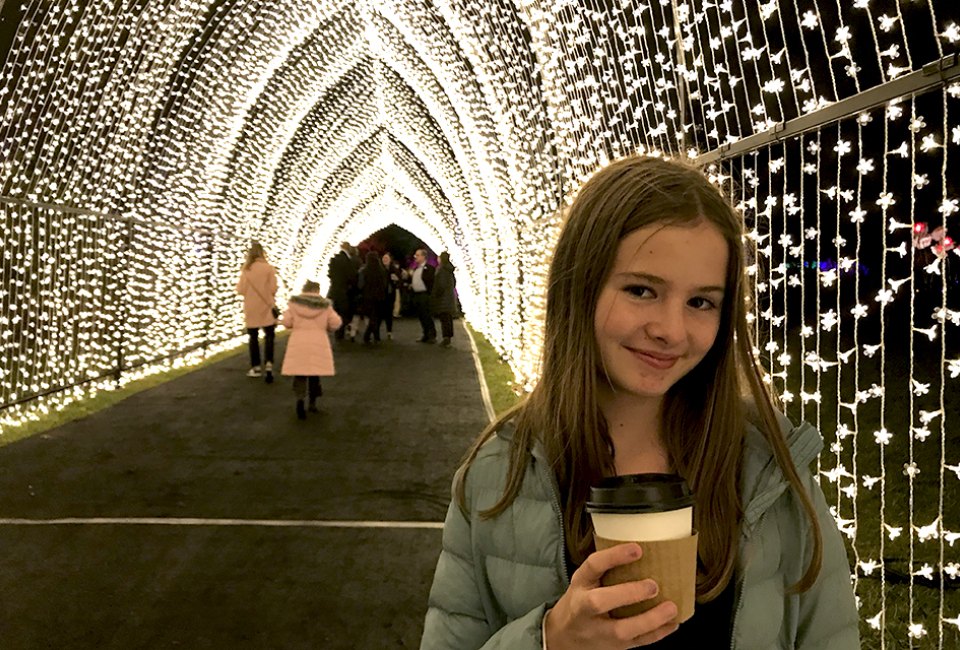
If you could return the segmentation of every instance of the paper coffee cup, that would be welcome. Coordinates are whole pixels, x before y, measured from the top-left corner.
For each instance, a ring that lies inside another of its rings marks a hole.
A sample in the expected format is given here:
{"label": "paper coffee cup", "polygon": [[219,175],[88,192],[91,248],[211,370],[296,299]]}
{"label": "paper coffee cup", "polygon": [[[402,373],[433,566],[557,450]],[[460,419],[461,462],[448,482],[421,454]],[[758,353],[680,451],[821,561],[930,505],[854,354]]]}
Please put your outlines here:
{"label": "paper coffee cup", "polygon": [[622,543],[639,542],[643,551],[640,560],[609,570],[600,581],[605,586],[650,578],[657,582],[659,588],[657,597],[611,611],[611,615],[620,618],[636,615],[666,601],[673,601],[678,609],[677,622],[684,622],[693,615],[696,595],[697,533],[692,528],[694,497],[682,477],[665,474],[636,474],[607,478],[591,489],[587,507],[594,524],[596,550],[602,550]]}

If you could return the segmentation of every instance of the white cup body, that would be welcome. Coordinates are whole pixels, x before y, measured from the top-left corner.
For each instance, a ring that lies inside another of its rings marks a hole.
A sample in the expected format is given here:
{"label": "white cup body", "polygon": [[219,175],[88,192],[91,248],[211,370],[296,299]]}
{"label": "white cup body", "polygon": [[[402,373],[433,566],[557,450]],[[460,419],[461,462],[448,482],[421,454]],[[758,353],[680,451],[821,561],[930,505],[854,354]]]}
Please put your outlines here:
{"label": "white cup body", "polygon": [[684,508],[662,512],[634,513],[591,513],[595,533],[599,536],[610,540],[627,541],[659,541],[685,538],[692,534],[693,507]]}

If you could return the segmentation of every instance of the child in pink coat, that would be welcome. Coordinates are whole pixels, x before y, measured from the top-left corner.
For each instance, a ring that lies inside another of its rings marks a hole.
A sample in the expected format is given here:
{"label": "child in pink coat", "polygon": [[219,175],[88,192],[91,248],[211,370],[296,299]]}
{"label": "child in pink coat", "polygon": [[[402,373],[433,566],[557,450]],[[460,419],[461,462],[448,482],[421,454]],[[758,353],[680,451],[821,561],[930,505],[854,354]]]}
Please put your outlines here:
{"label": "child in pink coat", "polygon": [[322,393],[320,376],[333,376],[335,372],[332,349],[328,333],[335,331],[342,325],[342,319],[333,308],[331,301],[321,296],[318,282],[308,281],[304,285],[301,294],[291,298],[283,315],[282,324],[292,330],[287,346],[282,369],[282,375],[294,377],[293,388],[297,397],[296,412],[299,419],[305,419],[304,397],[309,396],[309,411],[317,413],[316,400]]}

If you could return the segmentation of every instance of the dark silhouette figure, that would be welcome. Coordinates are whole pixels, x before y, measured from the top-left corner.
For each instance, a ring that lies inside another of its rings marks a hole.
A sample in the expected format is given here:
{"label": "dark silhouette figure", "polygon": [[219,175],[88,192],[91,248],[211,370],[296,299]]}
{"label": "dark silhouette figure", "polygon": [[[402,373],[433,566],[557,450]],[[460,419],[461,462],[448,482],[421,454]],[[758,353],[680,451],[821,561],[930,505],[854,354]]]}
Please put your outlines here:
{"label": "dark silhouette figure", "polygon": [[453,335],[453,318],[457,311],[457,303],[455,294],[456,280],[454,273],[455,267],[450,261],[448,252],[444,251],[439,255],[439,265],[435,274],[435,278],[431,292],[431,313],[440,320],[442,337],[441,346],[450,347]]}
{"label": "dark silhouette figure", "polygon": [[332,301],[334,310],[342,317],[342,323],[335,333],[335,338],[339,340],[344,338],[346,327],[352,317],[352,311],[350,307],[350,298],[357,282],[357,269],[354,261],[350,253],[352,246],[347,242],[342,242],[340,251],[331,259],[328,269],[328,276],[330,280],[330,286],[327,297]]}
{"label": "dark silhouette figure", "polygon": [[376,252],[371,251],[367,253],[365,265],[360,272],[360,313],[367,317],[367,326],[363,336],[364,343],[370,343],[371,336],[375,342],[380,342],[380,326],[383,304],[387,295],[388,276]]}
{"label": "dark silhouette figure", "polygon": [[386,297],[382,304],[381,311],[381,316],[386,328],[386,334],[388,339],[392,339],[392,335],[394,312],[397,296],[401,283],[403,277],[403,273],[399,265],[393,260],[392,255],[388,252],[383,255],[381,259],[387,276],[387,292]]}

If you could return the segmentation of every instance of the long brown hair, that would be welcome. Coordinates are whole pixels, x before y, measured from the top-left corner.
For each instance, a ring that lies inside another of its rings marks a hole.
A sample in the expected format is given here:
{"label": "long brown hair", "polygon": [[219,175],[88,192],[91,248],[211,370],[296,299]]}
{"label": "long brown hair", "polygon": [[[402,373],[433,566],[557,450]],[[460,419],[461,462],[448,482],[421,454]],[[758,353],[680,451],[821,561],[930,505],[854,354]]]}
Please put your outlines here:
{"label": "long brown hair", "polygon": [[775,401],[763,382],[747,320],[742,217],[698,169],[680,162],[640,156],[618,160],[595,173],[582,187],[568,212],[549,267],[541,377],[529,396],[486,428],[466,455],[455,491],[458,504],[465,509],[465,477],[481,446],[509,420],[516,424],[505,490],[499,501],[480,515],[489,518],[502,513],[518,495],[534,442],[541,444],[560,488],[567,553],[579,565],[593,549],[592,525],[584,507],[591,486],[603,477],[615,474],[613,444],[598,403],[598,386],[604,379],[594,325],[595,306],[614,262],[620,241],[631,232],[652,224],[691,226],[704,219],[716,227],[729,245],[729,260],[719,328],[715,342],[703,360],[666,392],[662,413],[664,441],[671,463],[697,494],[695,525],[699,532],[698,599],[708,602],[721,593],[734,575],[742,514],[740,483],[746,422],[745,393],[757,407],[757,426],[770,445],[778,465],[802,503],[812,531],[813,553],[805,573],[793,589],[802,592],[814,585],[822,560],[822,543],[816,511],[798,475],[777,420]]}
{"label": "long brown hair", "polygon": [[247,253],[243,269],[248,270],[257,259],[261,259],[265,260],[266,258],[264,250],[262,246],[259,242],[252,242],[252,243]]}

